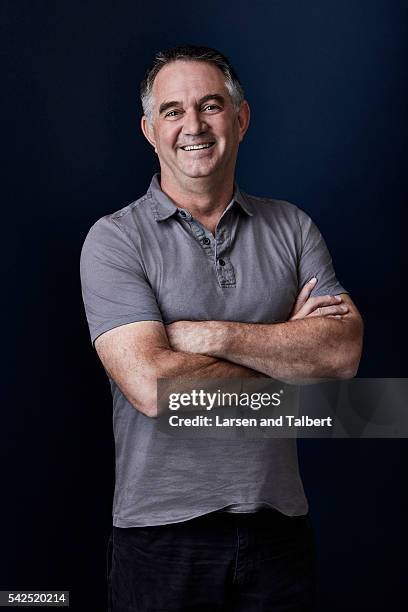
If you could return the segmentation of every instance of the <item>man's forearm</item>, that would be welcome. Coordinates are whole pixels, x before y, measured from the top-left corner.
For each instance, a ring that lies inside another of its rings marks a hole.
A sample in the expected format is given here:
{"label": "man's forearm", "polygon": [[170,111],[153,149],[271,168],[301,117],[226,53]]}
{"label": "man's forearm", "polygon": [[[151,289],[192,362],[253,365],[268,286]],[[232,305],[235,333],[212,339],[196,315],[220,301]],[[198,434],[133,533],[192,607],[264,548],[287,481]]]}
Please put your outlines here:
{"label": "man's forearm", "polygon": [[202,322],[181,321],[166,327],[171,346],[177,350],[203,354],[226,359],[232,362],[249,367],[271,377],[292,382],[314,381],[318,379],[337,378],[349,378],[355,375],[361,355],[363,325],[360,315],[351,300],[345,296],[347,304],[347,313],[339,318],[328,316],[313,316],[276,324],[257,324],[216,321]]}
{"label": "man's forearm", "polygon": [[[182,382],[199,378],[206,379],[253,377],[262,377],[262,374],[244,366],[226,361],[215,357],[174,351],[168,347],[164,329],[161,343],[154,347],[150,346],[148,337],[139,336],[140,341],[138,359],[134,358],[135,352],[133,342],[128,344],[125,340],[126,328],[116,328],[114,335],[107,333],[97,345],[98,353],[108,374],[117,384],[132,405],[147,416],[157,417],[157,379],[172,379],[179,387]],[[121,350],[116,353],[110,345],[121,346]]]}
{"label": "man's forearm", "polygon": [[183,380],[228,378],[253,377],[263,375],[242,365],[229,363],[220,358],[171,350],[164,325],[155,321],[144,321],[116,327],[106,332],[96,339],[95,347],[107,373],[115,382],[131,404],[138,410],[147,416],[157,416],[157,379],[173,379],[178,386]]}
{"label": "man's forearm", "polygon": [[[175,392],[179,393],[191,391],[191,381],[198,379],[206,379],[204,388],[208,391],[216,390],[219,385],[218,379],[224,379],[223,386],[227,385],[230,391],[240,391],[240,386],[234,383],[234,379],[253,377],[264,377],[261,373],[244,366],[213,357],[165,350],[156,355],[154,375],[151,379],[151,405],[150,416],[159,415],[161,410],[166,409],[167,399],[170,393]],[[158,379],[171,379],[161,388],[164,392],[164,404],[158,394],[159,389],[156,383]]]}
{"label": "man's forearm", "polygon": [[180,380],[188,380],[196,378],[229,378],[252,377],[259,377],[264,375],[245,365],[230,362],[225,358],[206,355],[188,353],[165,349],[157,352],[155,359],[155,372],[156,378],[174,378]]}
{"label": "man's forearm", "polygon": [[342,319],[317,317],[276,324],[253,324],[211,321],[211,332],[207,336],[206,354],[223,358],[257,370],[270,377],[293,382],[301,382],[305,379],[334,378],[350,378],[355,375],[361,355],[362,339],[362,323],[360,318]]}

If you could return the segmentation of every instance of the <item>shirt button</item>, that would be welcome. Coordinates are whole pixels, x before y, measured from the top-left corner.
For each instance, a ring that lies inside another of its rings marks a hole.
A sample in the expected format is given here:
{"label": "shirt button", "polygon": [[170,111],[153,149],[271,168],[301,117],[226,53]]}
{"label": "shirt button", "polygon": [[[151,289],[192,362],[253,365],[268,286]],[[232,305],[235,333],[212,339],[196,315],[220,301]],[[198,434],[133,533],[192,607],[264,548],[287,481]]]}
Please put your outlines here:
{"label": "shirt button", "polygon": [[205,245],[209,245],[210,243],[210,239],[206,237],[202,240],[202,243]]}
{"label": "shirt button", "polygon": [[225,261],[223,259],[219,259],[218,262],[220,266],[225,266]]}

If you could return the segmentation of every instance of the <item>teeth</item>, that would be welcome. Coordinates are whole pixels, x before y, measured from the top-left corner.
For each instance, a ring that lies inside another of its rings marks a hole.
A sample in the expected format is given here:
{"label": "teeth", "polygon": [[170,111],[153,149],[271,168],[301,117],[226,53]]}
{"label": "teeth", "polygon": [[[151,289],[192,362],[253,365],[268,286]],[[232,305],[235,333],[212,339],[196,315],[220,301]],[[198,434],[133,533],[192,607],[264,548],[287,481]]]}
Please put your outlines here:
{"label": "teeth", "polygon": [[214,143],[205,143],[207,144],[193,145],[181,147],[182,149],[186,151],[197,150],[207,148],[208,148]]}

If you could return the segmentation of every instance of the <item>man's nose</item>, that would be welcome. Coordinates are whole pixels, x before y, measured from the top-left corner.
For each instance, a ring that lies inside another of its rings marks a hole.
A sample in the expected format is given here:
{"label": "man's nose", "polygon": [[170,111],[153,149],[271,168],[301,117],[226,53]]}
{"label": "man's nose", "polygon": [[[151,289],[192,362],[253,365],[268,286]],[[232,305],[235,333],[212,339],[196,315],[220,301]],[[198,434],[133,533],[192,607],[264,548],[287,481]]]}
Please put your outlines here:
{"label": "man's nose", "polygon": [[183,127],[183,134],[193,136],[198,135],[206,131],[207,125],[201,114],[197,109],[191,109],[185,113]]}

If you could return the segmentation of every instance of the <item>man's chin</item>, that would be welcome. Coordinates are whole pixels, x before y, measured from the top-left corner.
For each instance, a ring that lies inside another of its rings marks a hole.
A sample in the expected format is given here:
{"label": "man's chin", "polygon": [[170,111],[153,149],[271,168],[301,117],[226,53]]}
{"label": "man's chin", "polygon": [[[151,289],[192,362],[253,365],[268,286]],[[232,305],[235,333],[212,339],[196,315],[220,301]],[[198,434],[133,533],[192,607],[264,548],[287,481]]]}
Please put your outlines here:
{"label": "man's chin", "polygon": [[194,179],[198,179],[202,178],[202,179],[211,177],[214,173],[212,172],[185,172],[183,173],[187,178]]}
{"label": "man's chin", "polygon": [[208,165],[208,166],[185,167],[181,169],[182,173],[189,178],[203,178],[210,177],[217,173],[217,167]]}

